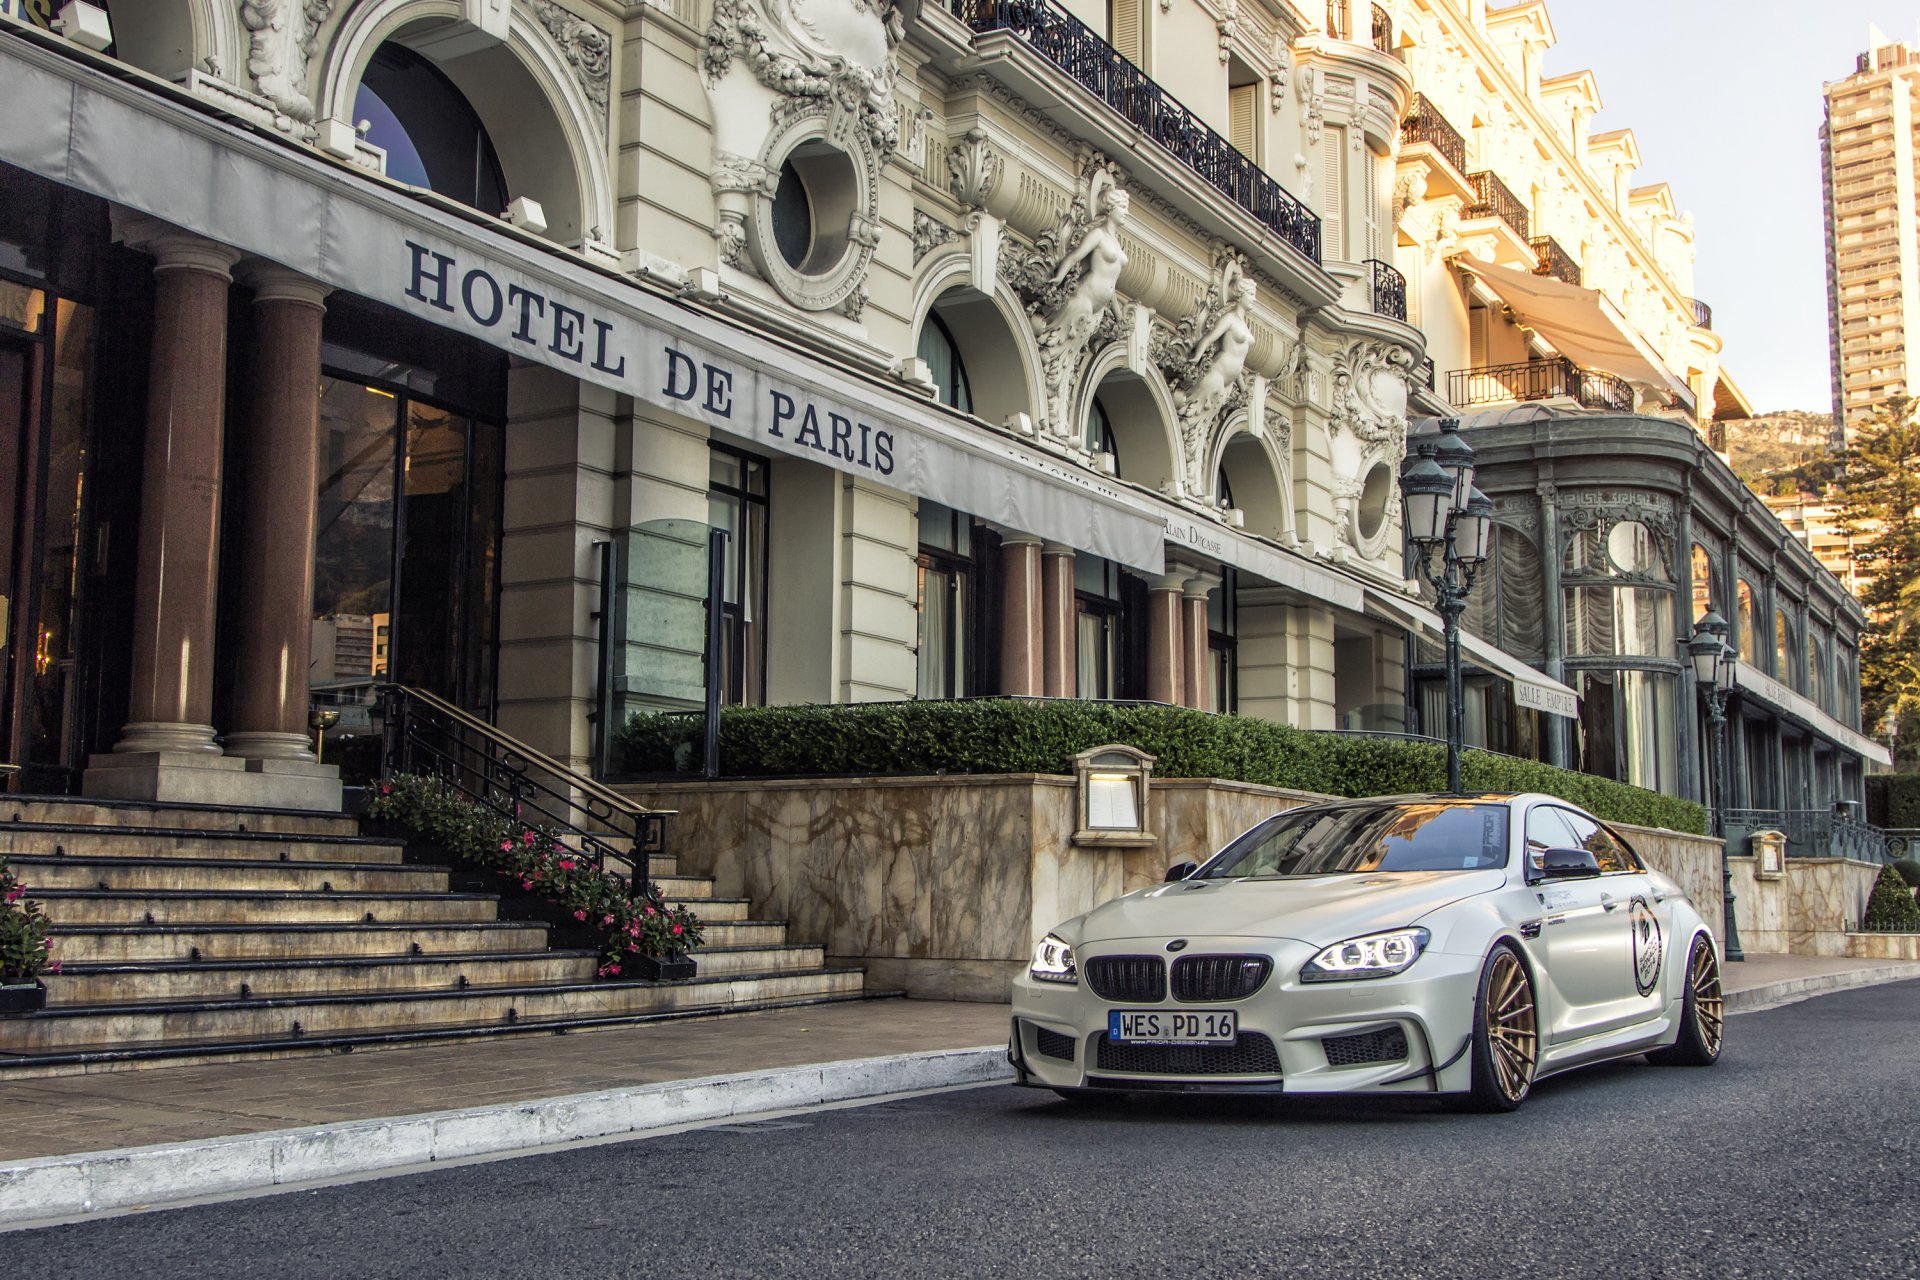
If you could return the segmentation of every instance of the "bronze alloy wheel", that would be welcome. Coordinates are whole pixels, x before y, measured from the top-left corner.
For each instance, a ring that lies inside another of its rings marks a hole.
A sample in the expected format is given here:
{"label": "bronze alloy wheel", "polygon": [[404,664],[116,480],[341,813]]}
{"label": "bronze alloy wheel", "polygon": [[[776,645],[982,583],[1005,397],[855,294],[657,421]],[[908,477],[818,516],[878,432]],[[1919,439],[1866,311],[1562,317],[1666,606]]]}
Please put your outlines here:
{"label": "bronze alloy wheel", "polygon": [[1709,1057],[1717,1057],[1720,1052],[1724,1027],[1724,1000],[1718,963],[1711,946],[1696,942],[1689,966],[1688,981],[1701,1044]]}
{"label": "bronze alloy wheel", "polygon": [[1530,979],[1516,954],[1504,948],[1493,957],[1487,988],[1485,1028],[1495,1081],[1508,1104],[1516,1104],[1525,1097],[1531,1085],[1538,1049],[1534,999]]}

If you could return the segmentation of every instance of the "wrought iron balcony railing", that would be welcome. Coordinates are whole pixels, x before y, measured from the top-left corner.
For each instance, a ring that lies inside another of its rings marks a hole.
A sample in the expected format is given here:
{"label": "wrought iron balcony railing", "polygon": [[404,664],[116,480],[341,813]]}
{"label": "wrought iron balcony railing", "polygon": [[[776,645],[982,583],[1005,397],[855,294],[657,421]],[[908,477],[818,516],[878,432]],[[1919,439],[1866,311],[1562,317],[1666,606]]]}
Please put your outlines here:
{"label": "wrought iron balcony railing", "polygon": [[1576,286],[1583,286],[1583,269],[1552,236],[1537,236],[1529,240],[1537,255],[1535,274],[1550,276]]}
{"label": "wrought iron balcony railing", "polygon": [[949,0],[952,13],[978,34],[1002,31],[1013,33],[1120,114],[1201,178],[1255,217],[1299,253],[1316,263],[1321,261],[1321,219],[1142,71],[1077,19],[1043,0]]}
{"label": "wrought iron balcony railing", "polygon": [[1910,847],[1906,840],[1899,843],[1900,852],[1894,852],[1895,837],[1905,833],[1891,833],[1831,810],[1760,809],[1727,809],[1722,812],[1723,829],[1729,843],[1729,853],[1746,853],[1748,840],[1755,831],[1778,830],[1787,836],[1786,854],[1790,857],[1841,857],[1870,862],[1882,862],[1897,859]]}
{"label": "wrought iron balcony railing", "polygon": [[1390,264],[1378,259],[1369,259],[1363,264],[1369,269],[1371,305],[1373,313],[1402,321],[1407,320],[1406,283],[1403,274]]}
{"label": "wrought iron balcony railing", "polygon": [[1634,407],[1632,390],[1624,380],[1612,374],[1586,369],[1563,357],[1450,371],[1448,399],[1453,405],[1467,405],[1533,401],[1565,396],[1585,407],[1630,412]]}
{"label": "wrought iron balcony railing", "polygon": [[1392,21],[1390,15],[1378,3],[1371,6],[1371,44],[1376,51],[1393,56],[1399,56],[1394,46]]}
{"label": "wrought iron balcony railing", "polygon": [[1712,330],[1712,310],[1710,306],[1699,299],[1690,299],[1693,311],[1693,322],[1696,327]]}
{"label": "wrought iron balcony railing", "polygon": [[1416,94],[1409,114],[1402,123],[1401,140],[1403,145],[1423,143],[1433,146],[1462,176],[1467,173],[1466,144],[1462,136],[1424,94]]}
{"label": "wrought iron balcony railing", "polygon": [[1531,241],[1529,213],[1524,203],[1490,170],[1481,170],[1468,175],[1475,192],[1475,199],[1465,208],[1463,216],[1470,218],[1494,217],[1504,221],[1523,240]]}

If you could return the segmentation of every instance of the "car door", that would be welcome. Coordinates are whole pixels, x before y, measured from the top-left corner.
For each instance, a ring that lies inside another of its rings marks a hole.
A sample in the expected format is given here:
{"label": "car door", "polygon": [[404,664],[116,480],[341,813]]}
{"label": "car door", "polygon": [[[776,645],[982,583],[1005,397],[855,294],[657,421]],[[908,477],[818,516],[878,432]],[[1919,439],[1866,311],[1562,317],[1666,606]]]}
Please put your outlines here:
{"label": "car door", "polygon": [[1587,1025],[1588,1034],[1597,1034],[1620,1029],[1657,1016],[1664,1008],[1662,977],[1665,961],[1667,920],[1662,918],[1662,906],[1655,903],[1651,879],[1637,855],[1604,825],[1579,811],[1563,810],[1561,815],[1575,835],[1576,846],[1592,852],[1603,874],[1597,881],[1604,925],[1598,939],[1596,988],[1606,988]]}
{"label": "car door", "polygon": [[[1534,882],[1530,887],[1540,907],[1539,935],[1529,943],[1551,998],[1544,1019],[1547,1043],[1570,1041],[1592,1034],[1610,1004],[1620,999],[1619,964],[1608,963],[1625,952],[1627,937],[1624,923],[1602,903],[1606,876],[1592,878]],[[1546,848],[1582,847],[1570,822],[1572,812],[1558,805],[1533,805],[1524,822],[1528,873],[1538,870],[1538,854]]]}

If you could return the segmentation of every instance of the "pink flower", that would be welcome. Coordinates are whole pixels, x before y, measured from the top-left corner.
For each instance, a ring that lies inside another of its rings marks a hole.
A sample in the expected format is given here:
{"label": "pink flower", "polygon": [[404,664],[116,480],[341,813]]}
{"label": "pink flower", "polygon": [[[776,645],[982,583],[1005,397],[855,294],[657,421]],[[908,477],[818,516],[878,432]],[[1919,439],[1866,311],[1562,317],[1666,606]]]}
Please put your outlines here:
{"label": "pink flower", "polygon": [[523,833],[522,840],[523,845],[530,847],[535,843],[535,837],[533,831],[529,830]]}
{"label": "pink flower", "polygon": [[651,906],[646,907],[646,915],[650,917],[658,914],[657,910]]}
{"label": "pink flower", "polygon": [[603,916],[603,926],[610,926],[614,923],[615,917],[610,913]]}
{"label": "pink flower", "polygon": [[391,784],[383,781],[379,785],[379,790],[382,795],[392,795],[392,789]]}
{"label": "pink flower", "polygon": [[587,913],[583,910],[576,910],[574,913],[575,920],[583,922],[587,919]]}
{"label": "pink flower", "polygon": [[627,932],[630,937],[638,937],[640,932],[640,925],[637,921],[629,926]]}
{"label": "pink flower", "polygon": [[638,944],[630,942],[626,947],[626,951],[633,953],[638,951]]}
{"label": "pink flower", "polygon": [[682,926],[676,923],[672,927],[671,933],[676,936],[681,935],[684,931]]}
{"label": "pink flower", "polygon": [[56,974],[61,973],[61,966],[59,961],[53,961],[47,967],[49,972]]}
{"label": "pink flower", "polygon": [[559,867],[564,870],[573,870],[575,867],[575,862],[570,859],[561,859],[559,862]]}
{"label": "pink flower", "polygon": [[533,881],[530,879],[522,878],[521,883],[522,888],[530,890],[533,886]]}
{"label": "pink flower", "polygon": [[508,840],[503,840],[500,845],[500,850],[503,852],[509,852],[512,848],[512,843]]}

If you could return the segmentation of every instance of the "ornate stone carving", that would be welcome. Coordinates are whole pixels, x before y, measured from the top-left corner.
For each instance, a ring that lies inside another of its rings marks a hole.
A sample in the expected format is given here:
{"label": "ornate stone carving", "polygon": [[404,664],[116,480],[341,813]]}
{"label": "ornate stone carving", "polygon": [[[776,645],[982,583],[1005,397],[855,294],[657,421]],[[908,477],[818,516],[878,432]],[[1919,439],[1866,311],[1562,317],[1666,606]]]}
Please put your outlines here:
{"label": "ornate stone carving", "polygon": [[1170,383],[1179,424],[1183,458],[1183,476],[1189,495],[1201,497],[1213,489],[1206,471],[1220,420],[1245,400],[1246,392],[1245,363],[1255,341],[1249,317],[1257,286],[1240,252],[1222,244],[1217,249],[1208,291],[1198,308],[1170,331],[1156,334],[1153,356]]}
{"label": "ornate stone carving", "polygon": [[1102,330],[1118,330],[1114,307],[1119,277],[1129,258],[1119,235],[1129,213],[1129,196],[1119,185],[1120,172],[1099,153],[1083,153],[1081,182],[1073,203],[1054,230],[1042,235],[1032,251],[1011,242],[1001,248],[1002,271],[1040,322],[1037,339],[1048,398],[1046,417],[1053,430],[1062,437],[1078,436],[1071,418],[1071,396],[1091,340]]}
{"label": "ornate stone carving", "polygon": [[1307,142],[1310,147],[1319,144],[1324,124],[1324,97],[1318,86],[1317,69],[1311,65],[1299,69],[1297,80],[1297,92],[1304,109],[1304,124]]}
{"label": "ornate stone carving", "polygon": [[[1379,452],[1403,453],[1408,429],[1405,392],[1412,375],[1411,353],[1396,344],[1364,341],[1351,344],[1345,352],[1335,358],[1332,371],[1333,387],[1329,429],[1345,429],[1365,445],[1380,446]],[[1392,395],[1392,384],[1399,383],[1399,396]]]}
{"label": "ornate stone carving", "polygon": [[[771,199],[777,190],[778,174],[756,159],[725,153],[716,153],[710,177],[712,188],[716,194],[739,193]],[[743,219],[723,217],[715,230],[720,259],[729,266],[740,267],[747,265],[746,232]]]}
{"label": "ornate stone carving", "polygon": [[1289,76],[1292,66],[1292,55],[1284,37],[1275,37],[1274,67],[1270,80],[1270,110],[1277,115],[1284,110]]}
{"label": "ornate stone carving", "polygon": [[883,160],[894,148],[899,130],[893,101],[892,53],[904,35],[904,17],[889,0],[841,0],[837,3],[806,3],[802,0],[715,0],[713,17],[708,29],[703,64],[709,88],[717,87],[737,58],[761,85],[785,97],[822,99],[837,111],[854,115]]}
{"label": "ornate stone carving", "polygon": [[1561,533],[1597,528],[1603,530],[1620,521],[1633,521],[1646,525],[1665,542],[1672,538],[1675,528],[1674,503],[1668,495],[1649,492],[1610,490],[1561,490],[1556,495]]}
{"label": "ornate stone carving", "polygon": [[916,264],[933,249],[957,239],[959,234],[956,230],[939,221],[923,211],[915,210],[912,227],[913,258]]}
{"label": "ornate stone carving", "polygon": [[951,189],[956,199],[964,205],[977,210],[985,207],[1001,168],[1000,156],[992,149],[986,131],[976,125],[948,150],[947,159]]}
{"label": "ornate stone carving", "polygon": [[1217,33],[1218,57],[1221,64],[1226,65],[1231,59],[1233,45],[1239,22],[1239,13],[1238,0],[1221,0],[1220,14],[1216,22]]}
{"label": "ornate stone carving", "polygon": [[317,32],[333,8],[333,0],[243,0],[240,17],[251,35],[247,69],[257,89],[274,107],[276,126],[291,132],[299,125],[304,134],[314,121],[315,107],[308,93],[308,67],[316,46]]}
{"label": "ornate stone carving", "polygon": [[532,11],[563,53],[582,90],[595,109],[594,121],[603,134],[607,129],[612,40],[608,34],[551,0],[532,0]]}

